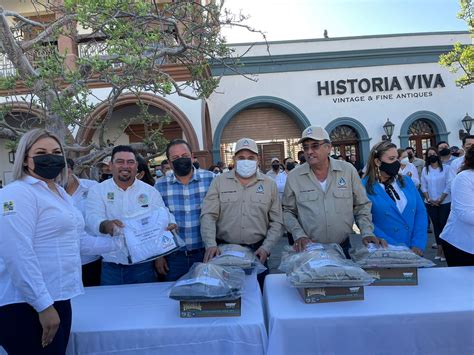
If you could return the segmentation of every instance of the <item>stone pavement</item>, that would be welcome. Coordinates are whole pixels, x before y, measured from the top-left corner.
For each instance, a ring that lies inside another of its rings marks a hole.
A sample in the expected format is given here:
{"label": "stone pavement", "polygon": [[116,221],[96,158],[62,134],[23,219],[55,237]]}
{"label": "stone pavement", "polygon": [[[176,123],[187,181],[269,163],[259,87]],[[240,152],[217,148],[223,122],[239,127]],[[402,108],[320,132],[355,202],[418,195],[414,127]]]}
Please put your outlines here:
{"label": "stone pavement", "polygon": [[[280,261],[282,251],[284,246],[288,245],[288,241],[285,235],[281,240],[274,249],[269,259],[268,264],[271,273],[280,273],[278,268]],[[429,232],[428,236],[428,240],[427,245],[425,249],[424,257],[436,263],[436,267],[445,267],[447,266],[446,262],[442,262],[438,260],[433,260],[436,255],[436,249],[434,249],[430,246],[435,242],[434,234]]]}

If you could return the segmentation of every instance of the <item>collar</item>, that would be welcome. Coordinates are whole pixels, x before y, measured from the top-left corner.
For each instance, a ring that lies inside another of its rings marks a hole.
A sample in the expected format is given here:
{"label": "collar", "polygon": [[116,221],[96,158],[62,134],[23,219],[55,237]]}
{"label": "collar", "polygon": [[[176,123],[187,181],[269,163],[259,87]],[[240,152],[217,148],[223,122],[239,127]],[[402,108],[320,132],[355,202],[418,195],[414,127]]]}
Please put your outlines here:
{"label": "collar", "polygon": [[[237,180],[236,174],[236,170],[234,169],[230,171],[229,171],[223,174],[227,177],[225,178]],[[260,181],[264,180],[264,176],[257,167],[256,178],[257,179],[255,180]]]}
{"label": "collar", "polygon": [[130,186],[125,190],[124,190],[117,185],[113,177],[107,180],[108,182],[110,179],[112,186],[116,189],[122,191],[128,191],[135,188],[139,183],[140,181],[139,179],[135,178],[134,181],[131,186]]}
{"label": "collar", "polygon": [[[193,166],[193,174],[189,182],[190,183],[193,181],[199,181],[200,179],[199,172],[198,174],[198,169],[195,169]],[[174,172],[167,178],[169,178],[169,182],[173,184],[176,183],[181,183],[176,177],[174,173]]]}
{"label": "collar", "polygon": [[[344,165],[345,164],[351,164],[349,163],[333,159],[329,157],[329,171],[343,171]],[[306,164],[301,165],[299,169],[300,170],[302,170],[298,173],[301,175],[306,175],[310,173],[311,169],[310,165],[308,163],[304,163]]]}
{"label": "collar", "polygon": [[27,175],[23,177],[22,180],[24,182],[31,185],[38,183],[42,183],[46,185],[47,185],[46,182],[45,182],[41,180],[31,176],[32,175]]}

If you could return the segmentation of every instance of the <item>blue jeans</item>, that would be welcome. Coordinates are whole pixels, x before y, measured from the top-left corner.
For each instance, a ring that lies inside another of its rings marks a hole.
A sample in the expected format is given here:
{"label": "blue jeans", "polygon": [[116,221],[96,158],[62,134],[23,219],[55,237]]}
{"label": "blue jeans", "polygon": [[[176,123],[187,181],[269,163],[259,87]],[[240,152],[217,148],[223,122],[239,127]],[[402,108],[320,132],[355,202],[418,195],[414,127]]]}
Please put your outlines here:
{"label": "blue jeans", "polygon": [[183,251],[177,251],[173,253],[165,256],[169,270],[165,277],[165,281],[175,281],[188,272],[191,266],[196,262],[203,262],[204,254],[204,249],[200,249],[187,254]]}
{"label": "blue jeans", "polygon": [[133,265],[124,265],[107,262],[102,262],[101,281],[101,285],[119,285],[126,284],[145,283],[156,282],[157,280],[154,268],[154,262],[152,261]]}

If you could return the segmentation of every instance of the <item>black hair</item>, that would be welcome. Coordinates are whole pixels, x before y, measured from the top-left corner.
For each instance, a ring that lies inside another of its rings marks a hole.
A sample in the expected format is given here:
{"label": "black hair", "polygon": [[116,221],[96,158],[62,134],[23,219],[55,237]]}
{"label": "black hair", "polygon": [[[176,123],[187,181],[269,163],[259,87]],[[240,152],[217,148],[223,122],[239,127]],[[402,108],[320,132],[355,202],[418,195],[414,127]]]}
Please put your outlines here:
{"label": "black hair", "polygon": [[474,135],[465,135],[462,140],[463,147],[465,144],[467,139],[474,139]]}
{"label": "black hair", "polygon": [[469,170],[470,170],[474,169],[474,145],[467,149],[467,150],[464,157],[464,162],[461,167],[460,171]]}
{"label": "black hair", "polygon": [[440,148],[438,147],[442,144],[447,144],[448,146],[449,148],[449,146],[448,142],[444,141],[439,141],[436,146],[436,148]]}
{"label": "black hair", "polygon": [[136,160],[138,161],[138,156],[136,152],[131,146],[127,145],[118,145],[113,148],[111,156],[111,162],[113,162],[115,154],[121,152],[129,152],[134,154]]}
{"label": "black hair", "polygon": [[160,165],[161,165],[162,169],[164,167],[162,166],[169,164],[169,161],[166,159],[162,161]]}
{"label": "black hair", "polygon": [[68,168],[70,168],[72,171],[74,168],[75,163],[73,159],[69,158],[67,158],[66,161]]}
{"label": "black hair", "polygon": [[439,166],[441,171],[443,171],[443,165],[438,152],[437,148],[431,147],[430,147],[426,150],[425,155],[425,161],[426,173],[429,174],[429,168],[431,164],[428,156],[429,151],[434,151],[436,154],[438,158],[438,160],[437,162]]}
{"label": "black hair", "polygon": [[415,153],[416,152],[414,148],[410,146],[409,146],[404,149],[406,150],[411,150]]}
{"label": "black hair", "polygon": [[166,149],[166,156],[168,160],[170,159],[169,155],[169,151],[172,146],[183,144],[188,148],[191,154],[192,154],[192,150],[190,145],[189,144],[189,143],[182,139],[174,139],[167,144]]}
{"label": "black hair", "polygon": [[151,173],[147,163],[145,159],[143,157],[139,156],[137,158],[138,165],[137,172],[139,173],[144,172],[144,176],[140,180],[154,187],[155,181]]}

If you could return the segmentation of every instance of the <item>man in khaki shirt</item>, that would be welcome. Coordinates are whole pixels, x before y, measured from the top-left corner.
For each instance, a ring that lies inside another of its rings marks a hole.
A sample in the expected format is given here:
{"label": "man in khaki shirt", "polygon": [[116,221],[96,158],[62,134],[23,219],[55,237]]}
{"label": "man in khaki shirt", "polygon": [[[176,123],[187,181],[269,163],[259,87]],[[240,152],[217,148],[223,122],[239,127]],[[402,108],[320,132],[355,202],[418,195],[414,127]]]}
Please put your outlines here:
{"label": "man in khaki shirt", "polygon": [[284,223],[289,232],[294,235],[296,251],[302,251],[309,242],[332,243],[339,243],[347,253],[349,247],[348,236],[352,231],[354,219],[360,230],[364,243],[372,242],[378,245],[385,243],[374,236],[371,212],[371,204],[362,185],[356,169],[349,163],[329,158],[331,145],[328,133],[320,126],[310,126],[304,130],[301,141],[306,159],[306,163],[293,170],[288,176],[283,196],[283,213]]}
{"label": "man in khaki shirt", "polygon": [[249,138],[242,138],[237,142],[234,158],[236,169],[220,175],[214,179],[204,200],[201,212],[201,235],[206,248],[204,263],[219,254],[217,244],[222,243],[240,244],[252,248],[261,261],[265,263],[272,248],[282,235],[282,212],[278,197],[277,184],[270,178],[259,172],[257,168],[258,156],[257,144]]}

